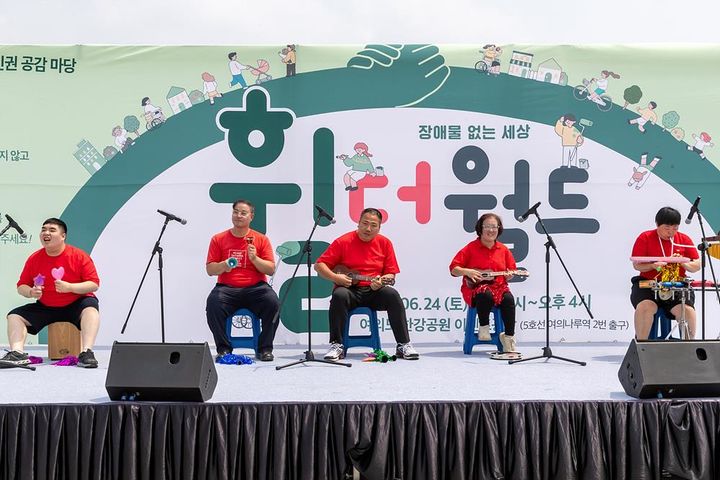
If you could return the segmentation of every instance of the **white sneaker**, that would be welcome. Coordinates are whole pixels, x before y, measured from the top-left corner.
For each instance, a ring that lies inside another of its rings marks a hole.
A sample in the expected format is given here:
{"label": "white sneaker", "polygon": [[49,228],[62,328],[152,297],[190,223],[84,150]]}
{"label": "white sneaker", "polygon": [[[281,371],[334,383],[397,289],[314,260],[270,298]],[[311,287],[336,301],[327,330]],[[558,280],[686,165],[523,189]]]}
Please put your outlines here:
{"label": "white sneaker", "polygon": [[482,325],[478,327],[478,339],[482,341],[489,341],[491,340],[490,329],[489,325],[486,325],[482,326]]}
{"label": "white sneaker", "polygon": [[507,336],[503,331],[499,336],[503,349],[504,353],[513,352],[517,352],[517,348],[516,341],[514,336]]}
{"label": "white sneaker", "polygon": [[402,358],[408,360],[415,360],[419,359],[419,354],[410,343],[405,343],[401,344],[398,344],[396,348],[396,358]]}
{"label": "white sneaker", "polygon": [[325,354],[324,359],[327,360],[336,361],[344,358],[345,357],[343,345],[338,343],[332,343],[327,353]]}

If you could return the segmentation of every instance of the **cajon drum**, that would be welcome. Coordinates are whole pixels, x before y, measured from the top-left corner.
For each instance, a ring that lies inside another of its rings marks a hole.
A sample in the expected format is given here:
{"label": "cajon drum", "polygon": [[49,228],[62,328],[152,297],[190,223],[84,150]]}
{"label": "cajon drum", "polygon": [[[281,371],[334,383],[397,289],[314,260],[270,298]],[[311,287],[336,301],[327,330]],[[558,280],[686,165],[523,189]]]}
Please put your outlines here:
{"label": "cajon drum", "polygon": [[61,359],[69,355],[78,356],[81,350],[81,337],[80,332],[72,323],[66,322],[59,322],[48,325],[48,357],[52,360],[56,360]]}

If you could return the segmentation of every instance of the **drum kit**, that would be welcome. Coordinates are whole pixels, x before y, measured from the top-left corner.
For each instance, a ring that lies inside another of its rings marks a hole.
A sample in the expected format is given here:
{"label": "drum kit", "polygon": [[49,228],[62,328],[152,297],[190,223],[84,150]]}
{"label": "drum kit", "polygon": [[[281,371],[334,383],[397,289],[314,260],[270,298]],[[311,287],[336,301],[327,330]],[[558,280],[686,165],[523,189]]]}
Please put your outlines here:
{"label": "drum kit", "polygon": [[[715,283],[711,281],[705,281],[704,286],[702,281],[694,281],[690,278],[666,278],[664,276],[659,280],[654,280],[647,279],[639,281],[639,288],[650,288],[655,294],[655,298],[665,301],[678,298],[678,296],[683,307],[679,318],[676,325],[670,333],[667,338],[671,337],[677,327],[681,339],[687,340],[692,338],[690,337],[688,323],[685,317],[685,305],[690,292],[708,288],[716,289]],[[680,264],[690,262],[690,258],[678,256],[666,257],[634,256],[629,259],[636,263]],[[706,243],[715,242],[720,243],[720,235],[703,239]]]}

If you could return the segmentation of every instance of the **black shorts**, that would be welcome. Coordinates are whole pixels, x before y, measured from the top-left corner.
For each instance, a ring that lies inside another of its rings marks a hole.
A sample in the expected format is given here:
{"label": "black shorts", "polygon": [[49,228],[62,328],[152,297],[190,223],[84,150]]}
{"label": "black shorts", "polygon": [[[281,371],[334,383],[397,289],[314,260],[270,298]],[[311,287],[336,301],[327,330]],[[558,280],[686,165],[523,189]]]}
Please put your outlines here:
{"label": "black shorts", "polygon": [[[666,301],[659,298],[655,299],[655,292],[650,288],[639,288],[639,281],[644,279],[643,277],[637,276],[631,279],[632,285],[630,299],[634,309],[642,300],[650,300],[657,304],[659,308],[664,309],[671,319],[675,317],[670,312],[673,307],[682,303],[680,292],[676,292],[675,296]],[[695,299],[694,292],[691,288],[686,294],[685,304],[693,308]]]}
{"label": "black shorts", "polygon": [[35,335],[48,325],[58,322],[68,322],[74,324],[80,331],[81,327],[80,322],[82,312],[85,308],[92,307],[99,311],[99,303],[97,298],[93,296],[85,296],[66,306],[62,307],[50,307],[37,302],[24,305],[11,310],[7,315],[14,314],[18,315],[31,324],[27,327],[28,333]]}

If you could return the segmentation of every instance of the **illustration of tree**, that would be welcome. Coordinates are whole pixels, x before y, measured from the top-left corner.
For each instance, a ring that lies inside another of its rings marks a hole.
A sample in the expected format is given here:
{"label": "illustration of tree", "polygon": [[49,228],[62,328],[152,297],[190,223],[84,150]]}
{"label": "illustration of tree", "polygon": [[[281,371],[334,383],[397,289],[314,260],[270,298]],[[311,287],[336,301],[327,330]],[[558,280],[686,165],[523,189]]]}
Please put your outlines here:
{"label": "illustration of tree", "polygon": [[643,94],[639,86],[633,85],[625,89],[623,96],[625,103],[622,109],[626,109],[629,104],[635,105],[639,102]]}
{"label": "illustration of tree", "polygon": [[684,139],[685,133],[683,129],[678,127],[671,130],[671,134],[676,140],[681,141]]}
{"label": "illustration of tree", "polygon": [[666,113],[662,117],[662,125],[664,130],[666,131],[675,127],[678,125],[680,117],[676,111],[671,111]]}
{"label": "illustration of tree", "polygon": [[197,90],[192,90],[188,95],[190,99],[191,104],[194,105],[201,103],[205,100],[205,96],[204,95],[201,91]]}
{"label": "illustration of tree", "polygon": [[137,116],[129,115],[124,118],[123,124],[126,131],[135,133],[136,137],[140,135],[139,132],[140,122]]}
{"label": "illustration of tree", "polygon": [[118,151],[115,147],[111,146],[106,146],[103,150],[103,157],[108,161],[114,157],[118,152]]}

